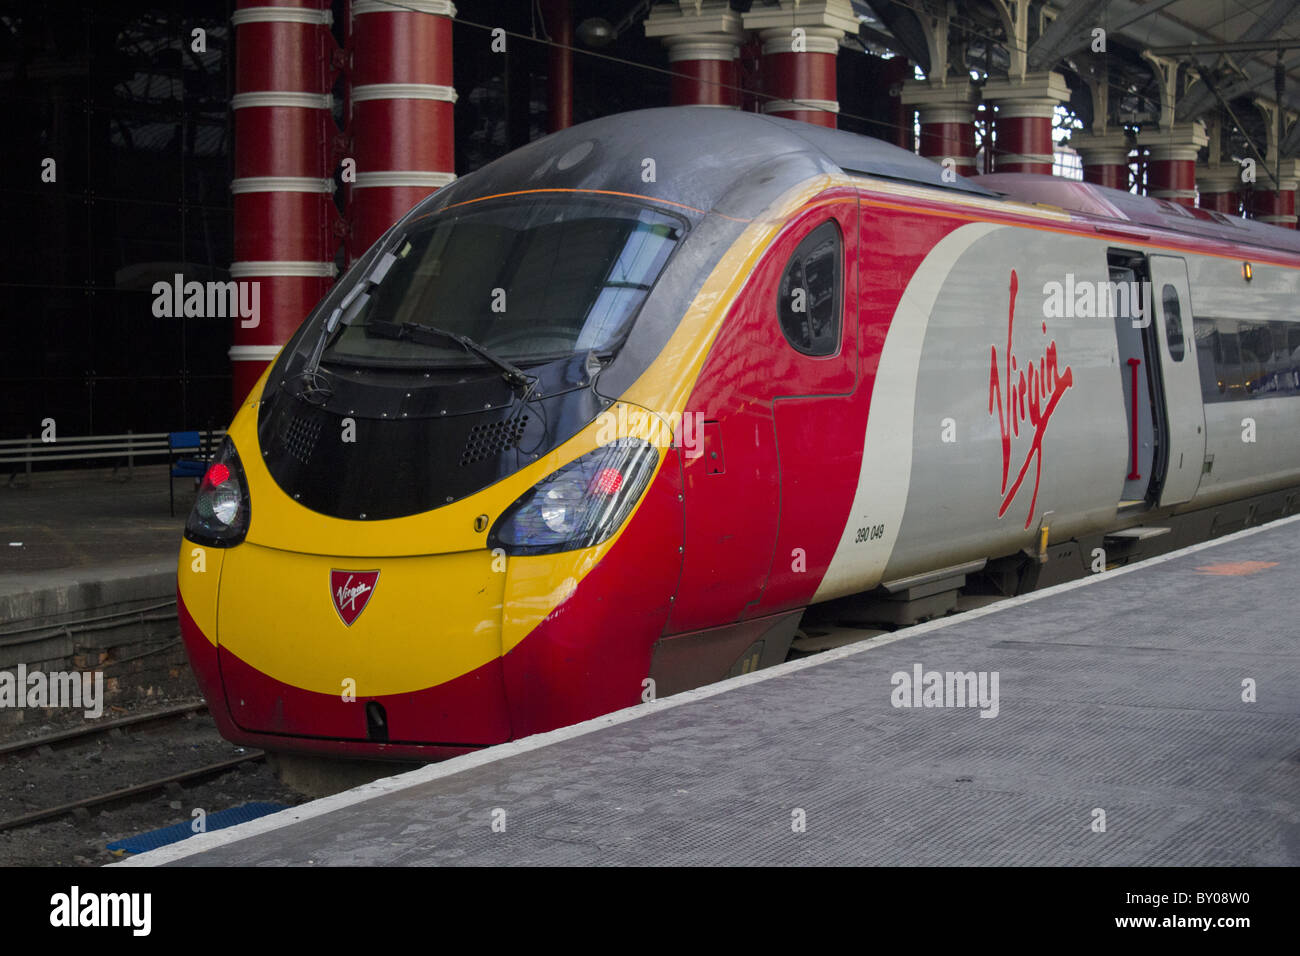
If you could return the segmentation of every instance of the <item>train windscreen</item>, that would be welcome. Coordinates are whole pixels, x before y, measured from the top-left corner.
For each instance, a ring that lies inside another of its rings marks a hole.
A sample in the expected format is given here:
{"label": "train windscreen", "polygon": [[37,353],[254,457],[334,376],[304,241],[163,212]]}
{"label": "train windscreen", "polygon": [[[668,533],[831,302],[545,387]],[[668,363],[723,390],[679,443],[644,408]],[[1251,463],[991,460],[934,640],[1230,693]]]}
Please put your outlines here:
{"label": "train windscreen", "polygon": [[[509,362],[526,363],[581,352],[612,353],[624,339],[639,309],[685,230],[685,221],[636,204],[570,196],[514,198],[468,204],[413,221],[390,249],[393,259],[377,284],[373,282],[324,351],[322,363],[368,366],[452,365],[482,363],[481,349]],[[477,354],[458,339],[467,338],[481,350]]]}

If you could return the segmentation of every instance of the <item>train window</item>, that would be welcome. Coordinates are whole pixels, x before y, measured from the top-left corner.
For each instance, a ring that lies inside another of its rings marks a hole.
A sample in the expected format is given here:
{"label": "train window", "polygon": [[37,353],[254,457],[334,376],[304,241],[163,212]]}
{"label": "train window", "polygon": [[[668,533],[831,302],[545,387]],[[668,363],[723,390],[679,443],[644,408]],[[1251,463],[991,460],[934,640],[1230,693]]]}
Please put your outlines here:
{"label": "train window", "polygon": [[1226,399],[1237,399],[1245,397],[1244,390],[1244,381],[1235,321],[1222,320],[1218,323],[1221,359],[1219,367],[1219,376]]}
{"label": "train window", "polygon": [[1172,284],[1164,284],[1162,291],[1162,310],[1164,317],[1168,348],[1171,358],[1176,362],[1182,361],[1185,353],[1180,307],[1177,290]]}
{"label": "train window", "polygon": [[1264,387],[1267,376],[1264,363],[1272,357],[1270,325],[1265,322],[1241,322],[1238,327],[1238,343],[1241,355],[1244,375],[1244,387],[1247,394],[1254,394]]}
{"label": "train window", "polygon": [[353,318],[324,350],[323,361],[360,366],[447,366],[484,364],[484,360],[461,345],[457,336],[463,336],[513,362],[547,362],[577,352],[612,353],[621,345],[686,228],[679,218],[627,202],[565,196],[491,201],[449,209],[412,223],[404,243],[394,250],[396,261]]}
{"label": "train window", "polygon": [[1194,334],[1203,402],[1208,403],[1220,401],[1225,389],[1219,375],[1219,367],[1221,348],[1216,320],[1211,319],[1194,318]]}
{"label": "train window", "polygon": [[783,333],[793,348],[806,355],[825,356],[835,354],[839,349],[842,288],[842,248],[839,230],[834,221],[827,221],[816,228],[800,242],[789,260],[778,289],[778,314]]}
{"label": "train window", "polygon": [[1208,403],[1247,399],[1261,399],[1300,395],[1300,323],[1278,320],[1239,322],[1228,319],[1197,319],[1195,323],[1196,346],[1204,401]]}

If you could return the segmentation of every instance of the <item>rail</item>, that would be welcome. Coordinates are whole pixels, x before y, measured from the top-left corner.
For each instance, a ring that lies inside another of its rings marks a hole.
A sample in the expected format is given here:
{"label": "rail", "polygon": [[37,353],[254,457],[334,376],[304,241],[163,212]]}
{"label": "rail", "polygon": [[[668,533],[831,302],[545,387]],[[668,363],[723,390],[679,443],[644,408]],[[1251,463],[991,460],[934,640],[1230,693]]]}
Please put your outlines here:
{"label": "rail", "polygon": [[[192,449],[172,451],[169,445],[169,433],[135,433],[129,430],[125,434],[64,437],[51,441],[29,435],[24,438],[0,440],[0,468],[10,470],[10,485],[21,474],[29,480],[34,465],[56,462],[113,459],[115,473],[124,463],[130,477],[137,459],[184,457]],[[224,430],[199,431],[204,447],[214,448],[225,434]]]}

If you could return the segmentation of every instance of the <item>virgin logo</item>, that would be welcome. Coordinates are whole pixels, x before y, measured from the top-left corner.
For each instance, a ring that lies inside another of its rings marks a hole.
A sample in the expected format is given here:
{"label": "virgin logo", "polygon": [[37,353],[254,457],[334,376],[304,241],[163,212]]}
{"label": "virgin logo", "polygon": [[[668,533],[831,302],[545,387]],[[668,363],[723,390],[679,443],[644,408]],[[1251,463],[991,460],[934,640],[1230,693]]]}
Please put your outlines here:
{"label": "virgin logo", "polygon": [[[1023,366],[1012,347],[1018,279],[1016,270],[1010,272],[1010,299],[1006,351],[1000,363],[996,344],[992,348],[989,394],[989,414],[997,414],[1001,435],[1003,499],[997,516],[1003,517],[1019,492],[1032,465],[1034,469],[1033,492],[1025,525],[1029,529],[1034,518],[1042,469],[1043,439],[1050,420],[1062,396],[1074,384],[1070,366],[1057,370],[1057,346],[1054,339],[1047,345],[1044,356]],[[1015,479],[1008,485],[1013,457],[1013,440],[1021,437],[1022,430],[1030,439]],[[1045,321],[1041,329],[1046,336]]]}
{"label": "virgin logo", "polygon": [[331,570],[330,575],[330,589],[335,608],[344,624],[350,627],[367,605],[376,585],[379,574],[378,570],[364,572]]}

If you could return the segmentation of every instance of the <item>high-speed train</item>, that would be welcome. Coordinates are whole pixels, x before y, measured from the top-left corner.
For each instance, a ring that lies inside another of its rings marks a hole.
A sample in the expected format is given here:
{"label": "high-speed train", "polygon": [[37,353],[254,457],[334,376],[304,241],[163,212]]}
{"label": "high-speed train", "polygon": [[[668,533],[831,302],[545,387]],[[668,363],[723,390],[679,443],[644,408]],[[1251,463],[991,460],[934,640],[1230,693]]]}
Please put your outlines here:
{"label": "high-speed train", "polygon": [[952,611],[961,593],[1015,594],[1295,511],[1300,494],[1300,239],[1291,231],[1048,176],[1006,175],[951,181],[940,166],[870,138],[738,111],[672,107],[610,116],[537,140],[422,201],[357,261],[301,326],[238,411],[189,517],[179,561],[179,616],[192,665],[224,736],[259,748],[346,756],[437,759],[540,732],[783,660],[803,622],[845,620],[898,625]]}

